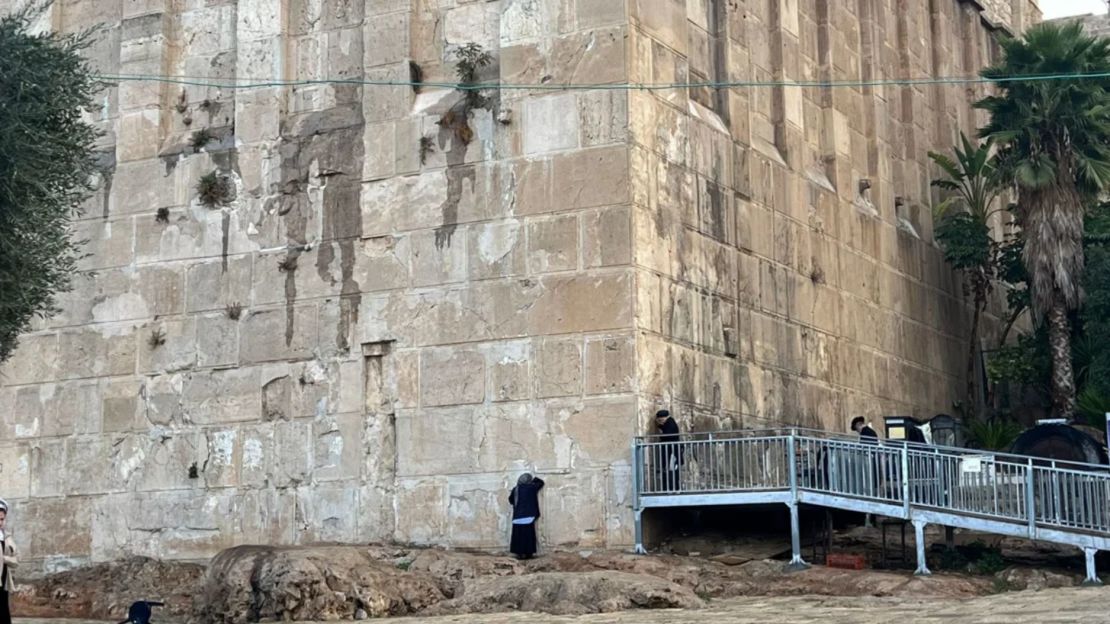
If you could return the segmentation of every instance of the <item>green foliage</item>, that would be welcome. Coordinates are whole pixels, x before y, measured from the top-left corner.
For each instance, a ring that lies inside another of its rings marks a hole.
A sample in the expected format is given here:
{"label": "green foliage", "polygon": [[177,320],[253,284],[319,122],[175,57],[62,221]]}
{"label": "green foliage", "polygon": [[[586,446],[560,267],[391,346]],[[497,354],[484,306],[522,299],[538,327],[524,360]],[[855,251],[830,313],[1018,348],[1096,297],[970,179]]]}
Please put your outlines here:
{"label": "green foliage", "polygon": [[958,548],[948,548],[943,551],[937,564],[937,567],[942,570],[959,571],[967,571],[971,562]]}
{"label": "green foliage", "polygon": [[[1110,81],[1103,79],[1077,78],[1070,80],[1008,81],[1000,84],[1001,92],[981,100],[976,105],[990,114],[990,121],[981,131],[982,136],[996,141],[1000,148],[999,169],[1025,189],[1042,189],[1055,181],[1060,170],[1074,171],[1073,183],[1083,192],[1093,195],[1110,184],[1110,147],[1105,140],[1110,134],[1110,96],[1107,91]],[[1078,21],[1064,24],[1042,23],[1029,28],[1022,39],[1001,39],[1002,61],[982,71],[982,76],[989,79],[1051,73],[1104,73],[1110,71],[1110,40],[1086,35]]]}
{"label": "green foliage", "polygon": [[1103,394],[1101,390],[1092,384],[1088,384],[1080,393],[1078,397],[1077,410],[1079,414],[1087,424],[1101,429],[1105,423],[1105,415],[1110,413],[1110,395]]}
{"label": "green foliage", "polygon": [[1047,388],[1047,378],[1051,370],[1051,362],[1048,355],[1047,342],[1044,332],[1029,334],[1021,334],[1015,343],[1007,345],[992,353],[986,365],[988,378],[993,382],[1010,382],[1022,385]]}
{"label": "green foliage", "polygon": [[40,8],[31,8],[0,18],[0,294],[0,363],[7,359],[15,349],[20,333],[27,330],[34,316],[46,317],[57,311],[56,294],[70,289],[71,276],[76,272],[81,242],[72,240],[69,226],[92,189],[93,178],[98,172],[94,148],[99,133],[82,119],[82,112],[95,106],[93,100],[99,88],[81,54],[93,41],[93,31],[64,35],[55,33],[31,34],[31,24],[40,14]]}
{"label": "green foliage", "polygon": [[972,564],[972,568],[975,573],[982,575],[994,575],[1006,568],[1006,564],[999,550],[993,548],[987,550],[979,559]]}
{"label": "green foliage", "polygon": [[1110,244],[1101,242],[1100,238],[1110,236],[1110,206],[1102,204],[1090,211],[1086,220],[1085,229],[1088,239],[1085,249],[1087,264],[1084,280],[1085,300],[1079,316],[1085,340],[1086,382],[1097,396],[1110,397]]}
{"label": "green foliage", "polygon": [[974,420],[967,422],[966,429],[968,445],[973,448],[992,451],[1003,451],[1009,448],[1022,431],[1021,426],[1016,423],[998,418],[984,420]]}
{"label": "green foliage", "polygon": [[962,270],[983,269],[994,272],[990,265],[993,258],[994,242],[990,234],[990,229],[987,223],[979,220],[970,213],[960,212],[945,216],[936,226],[935,236],[943,251],[946,259],[954,268]]}
{"label": "green foliage", "polygon": [[198,152],[210,143],[218,138],[211,130],[205,128],[194,131],[190,140],[190,144],[194,152]]}
{"label": "green foliage", "polygon": [[199,179],[196,189],[199,203],[209,208],[217,208],[229,204],[234,198],[234,189],[230,179],[216,171],[212,171]]}
{"label": "green foliage", "polygon": [[460,89],[464,92],[468,108],[477,108],[485,106],[487,102],[486,98],[482,95],[479,84],[479,72],[484,68],[492,64],[493,58],[482,46],[471,41],[455,51],[456,61],[456,72],[460,85]]}

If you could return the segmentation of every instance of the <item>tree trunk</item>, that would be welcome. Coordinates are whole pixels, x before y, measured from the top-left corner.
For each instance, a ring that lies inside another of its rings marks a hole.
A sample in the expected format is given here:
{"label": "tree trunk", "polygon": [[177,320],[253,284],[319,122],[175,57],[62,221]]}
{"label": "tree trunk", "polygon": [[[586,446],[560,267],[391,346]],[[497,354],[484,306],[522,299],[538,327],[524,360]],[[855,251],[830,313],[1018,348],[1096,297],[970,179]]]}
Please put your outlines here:
{"label": "tree trunk", "polygon": [[1070,328],[1066,302],[1062,297],[1057,297],[1052,303],[1048,313],[1049,343],[1052,359],[1052,385],[1053,415],[1058,418],[1071,418],[1076,408],[1076,390],[1071,359]]}
{"label": "tree trunk", "polygon": [[974,304],[974,310],[972,322],[970,328],[970,334],[967,365],[967,383],[964,414],[970,416],[977,413],[977,402],[975,398],[975,390],[976,386],[975,379],[975,362],[978,344],[978,331],[983,303],[980,299],[985,299],[985,294],[980,295],[980,289],[977,288]]}

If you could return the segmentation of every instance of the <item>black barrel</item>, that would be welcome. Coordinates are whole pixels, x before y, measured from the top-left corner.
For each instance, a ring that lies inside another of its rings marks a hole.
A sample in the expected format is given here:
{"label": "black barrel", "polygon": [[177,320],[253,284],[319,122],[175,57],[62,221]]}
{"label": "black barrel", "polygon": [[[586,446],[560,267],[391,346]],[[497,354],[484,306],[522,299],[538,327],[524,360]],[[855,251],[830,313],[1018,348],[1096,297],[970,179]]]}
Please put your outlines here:
{"label": "black barrel", "polygon": [[1062,424],[1042,424],[1027,430],[1018,437],[1013,444],[1011,452],[1018,454],[1060,461],[1100,464],[1107,464],[1107,455],[1102,443],[1094,437],[1074,426]]}

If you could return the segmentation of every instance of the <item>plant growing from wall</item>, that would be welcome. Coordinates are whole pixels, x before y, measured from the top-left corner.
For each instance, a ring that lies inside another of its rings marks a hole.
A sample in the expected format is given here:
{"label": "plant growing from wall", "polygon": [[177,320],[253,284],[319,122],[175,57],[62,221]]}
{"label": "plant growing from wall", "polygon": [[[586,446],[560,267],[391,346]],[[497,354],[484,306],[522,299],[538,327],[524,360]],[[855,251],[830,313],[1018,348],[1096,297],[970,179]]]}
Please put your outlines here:
{"label": "plant growing from wall", "polygon": [[433,138],[426,136],[421,136],[419,143],[420,164],[425,166],[427,158],[435,149]]}
{"label": "plant growing from wall", "polygon": [[190,141],[190,145],[195,153],[198,153],[210,143],[218,138],[212,131],[206,128],[202,128],[193,132]]}
{"label": "plant growing from wall", "polygon": [[477,108],[486,108],[489,104],[489,100],[484,94],[479,79],[479,74],[482,69],[492,64],[494,58],[478,44],[471,42],[455,50],[456,62],[457,89],[464,95],[462,101],[442,116],[437,123],[442,127],[451,131],[466,146],[473,138],[474,133],[469,124],[472,111]]}
{"label": "plant growing from wall", "polygon": [[165,344],[166,340],[166,335],[163,329],[157,328],[150,333],[148,340],[148,346],[153,350]]}
{"label": "plant growing from wall", "polygon": [[229,204],[234,198],[234,189],[229,177],[213,170],[199,179],[196,189],[198,200],[201,204],[209,208],[217,208]]}
{"label": "plant growing from wall", "polygon": [[168,207],[162,207],[157,209],[155,217],[155,222],[162,224],[169,224],[170,210]]}
{"label": "plant growing from wall", "polygon": [[9,358],[17,346],[19,335],[28,329],[33,317],[47,317],[57,311],[57,294],[69,290],[81,253],[82,242],[73,238],[70,226],[92,189],[98,169],[95,147],[99,132],[84,120],[83,111],[95,109],[94,97],[100,88],[83,53],[94,41],[93,30],[72,34],[33,31],[33,24],[41,14],[42,4],[31,2],[31,7],[0,17],[0,294],[0,364]]}
{"label": "plant growing from wall", "polygon": [[231,320],[240,320],[243,308],[239,302],[228,304],[225,308],[225,313],[227,317]]}
{"label": "plant growing from wall", "polygon": [[975,399],[975,363],[978,355],[980,321],[987,304],[998,269],[999,245],[991,235],[990,218],[1000,210],[994,208],[1002,188],[1001,181],[991,155],[991,140],[975,145],[961,132],[961,144],[955,147],[953,157],[933,152],[927,154],[943,172],[943,177],[933,180],[932,185],[952,194],[936,207],[937,225],[935,235],[947,261],[965,275],[964,290],[971,298],[973,306],[967,355],[965,409],[971,411],[977,403]]}
{"label": "plant growing from wall", "polygon": [[[1047,322],[1053,364],[1052,385],[1053,412],[1059,417],[1070,417],[1076,410],[1076,382],[1071,360],[1071,313],[1079,307],[1084,266],[1083,230],[1085,210],[1091,199],[1110,186],[1110,96],[1104,81],[1080,78],[1060,80],[1011,80],[997,84],[1000,92],[976,103],[989,114],[989,121],[979,134],[995,140],[999,148],[998,166],[1007,179],[1015,183],[1020,197],[1015,213],[1024,236],[1023,261],[1028,272],[1031,309],[1037,322]],[[1063,25],[1044,23],[1029,28],[1021,39],[1001,40],[1002,60],[981,73],[987,79],[1053,74],[1085,74],[1110,72],[1110,39],[1089,37],[1077,21]]]}

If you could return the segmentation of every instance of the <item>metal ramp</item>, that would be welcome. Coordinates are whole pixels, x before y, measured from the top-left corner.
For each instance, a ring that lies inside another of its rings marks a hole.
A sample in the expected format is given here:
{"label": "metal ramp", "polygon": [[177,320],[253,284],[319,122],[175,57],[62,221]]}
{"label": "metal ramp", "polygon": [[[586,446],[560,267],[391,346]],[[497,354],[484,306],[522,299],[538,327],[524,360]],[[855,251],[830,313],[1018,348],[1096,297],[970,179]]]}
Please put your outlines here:
{"label": "metal ramp", "polygon": [[655,508],[782,503],[790,509],[793,556],[789,566],[806,567],[801,555],[798,509],[799,503],[904,519],[913,524],[917,540],[917,574],[929,574],[925,558],[924,528],[931,524],[1076,546],[1086,554],[1086,584],[1098,584],[1094,557],[1099,550],[1110,550],[1110,466],[1070,463],[959,448],[918,445],[897,441],[861,442],[856,438],[803,429],[791,429],[683,434],[678,441],[662,441],[660,436],[640,436],[632,441],[636,551],[643,552],[642,514],[645,509]]}

